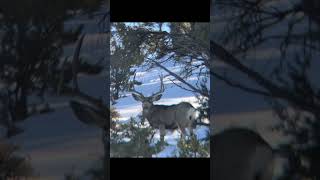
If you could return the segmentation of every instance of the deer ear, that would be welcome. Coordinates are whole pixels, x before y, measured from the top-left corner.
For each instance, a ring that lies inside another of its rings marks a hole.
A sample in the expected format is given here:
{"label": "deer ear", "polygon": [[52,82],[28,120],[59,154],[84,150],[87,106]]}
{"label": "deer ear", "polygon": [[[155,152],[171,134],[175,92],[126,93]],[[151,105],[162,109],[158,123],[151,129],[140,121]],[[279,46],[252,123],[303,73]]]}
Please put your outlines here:
{"label": "deer ear", "polygon": [[137,101],[142,101],[142,97],[136,94],[132,93],[133,98]]}
{"label": "deer ear", "polygon": [[153,97],[152,96],[152,101],[157,101],[161,99],[162,95],[163,94],[159,94],[157,95]]}

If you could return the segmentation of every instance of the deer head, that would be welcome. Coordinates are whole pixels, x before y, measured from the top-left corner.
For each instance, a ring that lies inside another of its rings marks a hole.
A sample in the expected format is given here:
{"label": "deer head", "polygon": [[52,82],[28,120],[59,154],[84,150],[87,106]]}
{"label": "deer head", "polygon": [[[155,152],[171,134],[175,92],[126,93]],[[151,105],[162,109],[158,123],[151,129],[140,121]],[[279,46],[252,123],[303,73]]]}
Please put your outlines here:
{"label": "deer head", "polygon": [[158,92],[154,93],[150,96],[147,97],[142,94],[143,93],[136,91],[133,87],[132,94],[133,98],[137,101],[143,102],[142,103],[144,108],[147,108],[149,107],[154,103],[152,102],[157,101],[161,99],[162,95],[163,91],[164,93],[163,77],[161,75],[160,78],[160,83],[161,81],[160,90]]}
{"label": "deer head", "polygon": [[159,75],[161,84],[160,86],[160,90],[158,92],[154,93],[150,96],[145,96],[140,92],[136,91],[133,87],[132,94],[133,98],[137,101],[138,101],[142,102],[143,114],[144,117],[147,116],[151,109],[153,105],[153,102],[160,100],[164,91],[163,77]]}

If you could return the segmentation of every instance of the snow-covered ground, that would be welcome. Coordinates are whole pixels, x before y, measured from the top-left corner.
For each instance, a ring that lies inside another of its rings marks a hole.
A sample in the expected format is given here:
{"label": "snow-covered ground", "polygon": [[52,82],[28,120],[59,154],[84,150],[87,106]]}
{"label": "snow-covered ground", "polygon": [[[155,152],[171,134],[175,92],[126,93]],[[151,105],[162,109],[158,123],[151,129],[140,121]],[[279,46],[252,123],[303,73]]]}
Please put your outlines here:
{"label": "snow-covered ground", "polygon": [[[65,174],[73,172],[78,175],[82,175],[91,168],[96,166],[103,155],[103,149],[101,129],[95,127],[91,127],[79,121],[67,103],[70,97],[56,97],[51,95],[46,97],[46,100],[56,105],[57,109],[53,112],[45,114],[33,116],[18,124],[18,126],[24,129],[24,133],[18,135],[8,140],[20,147],[19,152],[29,157],[31,164],[40,180],[49,180],[63,179]],[[86,34],[81,51],[80,56],[85,58],[91,63],[96,63],[106,56],[106,35],[98,32],[101,32],[97,25],[98,20],[82,17],[75,20],[71,20],[65,23],[66,28],[75,26],[80,24],[84,24],[84,33]],[[97,98],[101,97],[105,99],[106,95],[106,73],[104,72],[99,75],[93,76],[78,75],[79,85],[79,89],[83,92],[89,95]],[[66,57],[72,57],[75,49],[75,43],[64,48],[64,52],[62,60]],[[6,131],[0,126],[0,134],[2,137]],[[38,101],[33,97],[29,97],[29,101]]]}
{"label": "snow-covered ground", "polygon": [[[103,156],[102,131],[98,128],[89,126],[79,121],[71,109],[68,105],[68,99],[58,98],[54,101],[62,106],[54,111],[56,112],[33,116],[18,124],[18,126],[23,128],[24,132],[10,139],[10,141],[20,147],[20,152],[28,156],[35,171],[41,180],[48,180],[63,179],[64,174],[67,173],[74,172],[81,175],[89,169],[95,166],[99,163],[99,159]],[[100,96],[105,97],[105,78],[97,76],[99,77],[83,77],[79,78],[80,89],[90,95]],[[5,132],[1,127],[0,129],[1,136]]]}
{"label": "snow-covered ground", "polygon": [[[136,80],[141,81],[142,85],[138,86],[134,86],[136,90],[143,93],[145,96],[149,96],[153,93],[159,91],[160,85],[160,80],[159,75],[164,75],[163,81],[165,88],[164,92],[161,99],[154,104],[170,105],[175,104],[182,102],[188,102],[192,104],[195,108],[199,107],[195,94],[189,91],[183,89],[179,87],[172,83],[173,77],[168,75],[165,71],[159,68],[154,68],[150,71],[146,71],[141,65],[137,70]],[[121,98],[115,106],[116,110],[120,113],[120,117],[118,120],[121,122],[127,122],[130,117],[135,117],[142,112],[142,106],[141,102],[135,101],[129,91],[126,98]],[[177,145],[177,141],[180,137],[180,131],[176,130],[174,131],[167,131],[165,138],[165,141],[169,144],[164,150],[159,153],[154,155],[154,157],[170,157],[174,156],[176,151],[178,150]],[[197,135],[198,139],[204,139],[210,128],[203,126],[198,126],[194,131]],[[173,72],[177,72],[181,70],[181,66],[174,65],[171,61],[165,63],[164,66]],[[194,85],[199,78],[192,76],[186,80],[187,82]],[[156,135],[154,136],[155,140],[159,140],[160,138],[158,129]],[[209,88],[209,79],[206,86]],[[182,84],[177,81],[173,81],[176,83]]]}

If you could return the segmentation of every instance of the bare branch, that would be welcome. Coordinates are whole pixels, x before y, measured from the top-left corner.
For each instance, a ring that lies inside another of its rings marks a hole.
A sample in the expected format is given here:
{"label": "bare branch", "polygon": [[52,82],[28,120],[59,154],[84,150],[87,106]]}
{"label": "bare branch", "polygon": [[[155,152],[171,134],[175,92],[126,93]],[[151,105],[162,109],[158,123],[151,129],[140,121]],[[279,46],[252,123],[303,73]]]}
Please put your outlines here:
{"label": "bare branch", "polygon": [[194,86],[187,82],[176,74],[172,72],[165,67],[163,66],[159,63],[152,59],[149,59],[153,62],[158,66],[167,72],[178,80],[186,85],[194,91],[206,97],[209,97],[209,94],[198,89],[194,87]]}
{"label": "bare branch", "polygon": [[171,79],[169,79],[172,83],[180,88],[185,90],[188,91],[193,92],[194,94],[195,91],[188,89],[182,86],[177,83],[176,83]]}
{"label": "bare branch", "polygon": [[272,97],[287,100],[287,101],[300,107],[305,110],[313,112],[317,112],[318,110],[319,105],[314,104],[314,102],[311,102],[307,100],[303,97],[299,96],[285,87],[281,87],[277,85],[271,81],[262,76],[261,74],[251,69],[243,64],[235,57],[226,50],[223,47],[212,41],[210,41],[210,49],[211,57],[217,56],[218,58],[228,65],[240,71],[245,74],[259,85],[269,91],[270,94],[272,94]]}
{"label": "bare branch", "polygon": [[72,64],[72,71],[73,81],[74,89],[78,90],[78,88],[77,75],[79,70],[80,60],[79,55],[80,57],[80,52],[85,35],[81,35],[76,46],[75,52],[73,57]]}

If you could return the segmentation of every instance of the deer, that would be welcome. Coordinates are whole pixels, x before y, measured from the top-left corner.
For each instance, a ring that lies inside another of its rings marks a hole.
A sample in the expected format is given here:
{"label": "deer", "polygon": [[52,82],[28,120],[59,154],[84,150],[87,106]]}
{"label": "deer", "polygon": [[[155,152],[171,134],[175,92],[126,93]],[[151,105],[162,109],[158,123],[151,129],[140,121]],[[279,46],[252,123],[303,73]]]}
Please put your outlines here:
{"label": "deer", "polygon": [[271,180],[273,173],[273,160],[274,156],[272,148],[256,133],[250,130],[237,128],[232,128],[215,135],[212,138],[212,149],[211,153],[212,163],[212,172],[213,180],[233,180],[235,179],[240,180]]}
{"label": "deer", "polygon": [[[277,179],[284,174],[283,168],[290,168],[290,164],[293,159],[298,160],[301,166],[304,166],[299,158],[295,157],[289,152],[273,148],[257,133],[251,130],[243,128],[230,128],[212,136],[211,141],[211,165],[212,179],[215,180],[270,180]],[[309,178],[297,172],[292,175],[292,179],[304,180]],[[285,160],[283,165],[279,163],[281,159]]]}
{"label": "deer", "polygon": [[171,130],[180,129],[182,135],[186,138],[186,128],[188,128],[191,135],[193,134],[193,130],[196,124],[196,110],[190,103],[186,102],[182,102],[178,104],[170,105],[157,105],[153,102],[160,100],[164,91],[163,77],[160,75],[160,81],[161,83],[159,92],[154,93],[150,96],[145,96],[140,92],[136,91],[133,86],[132,93],[133,98],[137,101],[142,102],[142,123],[146,120],[148,121],[151,127],[155,129],[159,129],[160,133],[160,141],[164,143],[164,137],[167,130]]}

